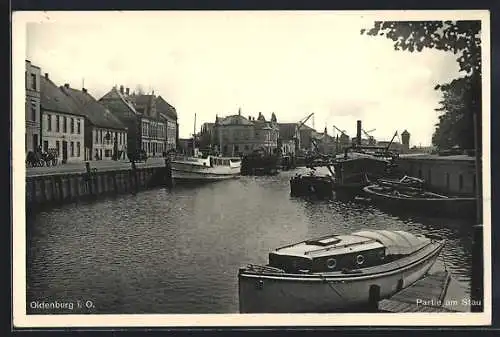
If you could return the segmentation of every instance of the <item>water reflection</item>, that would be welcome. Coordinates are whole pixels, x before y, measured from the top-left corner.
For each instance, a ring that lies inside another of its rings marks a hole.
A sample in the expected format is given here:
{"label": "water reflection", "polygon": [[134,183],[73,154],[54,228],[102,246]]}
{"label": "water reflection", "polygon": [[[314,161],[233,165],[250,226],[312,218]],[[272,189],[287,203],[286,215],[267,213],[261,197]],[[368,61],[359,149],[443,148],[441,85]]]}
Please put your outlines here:
{"label": "water reflection", "polygon": [[291,171],[270,177],[248,177],[196,187],[179,186],[174,189],[157,189],[89,203],[70,204],[38,215],[27,222],[27,253],[27,295],[29,300],[53,300],[90,299],[96,304],[93,312],[106,313],[238,313],[237,272],[239,266],[248,263],[267,263],[268,252],[279,246],[311,237],[337,232],[346,233],[363,229],[401,229],[423,234],[430,233],[442,235],[449,240],[442,253],[443,259],[435,266],[440,269],[445,264],[465,289],[469,289],[471,262],[472,223],[465,221],[396,216],[385,213],[367,204],[326,201],[313,202],[289,197],[289,179],[295,172]]}

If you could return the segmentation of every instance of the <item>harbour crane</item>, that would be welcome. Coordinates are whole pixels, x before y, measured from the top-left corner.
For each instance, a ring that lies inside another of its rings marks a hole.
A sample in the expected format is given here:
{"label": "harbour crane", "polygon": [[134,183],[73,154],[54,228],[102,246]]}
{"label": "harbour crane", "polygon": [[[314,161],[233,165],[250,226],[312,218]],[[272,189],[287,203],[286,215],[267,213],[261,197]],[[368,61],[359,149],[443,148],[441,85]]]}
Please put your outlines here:
{"label": "harbour crane", "polygon": [[344,130],[339,129],[339,128],[334,125],[333,124],[334,129],[335,129],[343,135],[347,135],[346,131]]}
{"label": "harbour crane", "polygon": [[295,140],[296,152],[297,154],[300,150],[300,129],[314,114],[314,112],[298,122],[296,127],[295,130]]}
{"label": "harbour crane", "polygon": [[369,144],[371,145],[375,145],[376,142],[374,137],[371,135],[369,134],[372,132],[376,130],[377,129],[371,129],[373,130],[365,131],[363,128],[362,130],[364,134],[365,134],[368,139]]}

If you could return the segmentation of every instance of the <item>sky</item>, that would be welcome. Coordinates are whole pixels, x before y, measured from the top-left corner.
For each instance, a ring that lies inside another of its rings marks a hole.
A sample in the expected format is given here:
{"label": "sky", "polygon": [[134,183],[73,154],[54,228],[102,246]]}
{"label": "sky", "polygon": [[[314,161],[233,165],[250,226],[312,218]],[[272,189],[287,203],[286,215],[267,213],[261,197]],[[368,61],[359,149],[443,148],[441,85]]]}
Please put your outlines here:
{"label": "sky", "polygon": [[214,122],[216,115],[221,117],[237,113],[240,107],[243,115],[256,117],[261,111],[268,120],[274,111],[279,122],[297,122],[314,112],[307,124],[321,132],[327,127],[328,134],[334,135],[334,125],[354,137],[356,132],[356,120],[362,120],[364,130],[376,129],[371,134],[378,140],[390,140],[396,130],[399,134],[406,129],[411,134],[410,145],[429,146],[439,115],[434,109],[439,107],[440,92],[434,90],[435,84],[448,82],[460,75],[454,53],[432,50],[415,53],[394,50],[393,42],[387,38],[360,35],[361,28],[372,28],[374,16],[331,12],[205,12],[113,12],[100,15],[83,12],[71,15],[47,13],[41,23],[28,23],[26,27],[26,58],[39,67],[59,86],[67,83],[76,88],[86,87],[97,100],[115,85],[136,89],[139,85],[146,91],[160,95],[176,108],[179,118],[181,138],[191,137],[195,125],[198,132],[203,122]]}

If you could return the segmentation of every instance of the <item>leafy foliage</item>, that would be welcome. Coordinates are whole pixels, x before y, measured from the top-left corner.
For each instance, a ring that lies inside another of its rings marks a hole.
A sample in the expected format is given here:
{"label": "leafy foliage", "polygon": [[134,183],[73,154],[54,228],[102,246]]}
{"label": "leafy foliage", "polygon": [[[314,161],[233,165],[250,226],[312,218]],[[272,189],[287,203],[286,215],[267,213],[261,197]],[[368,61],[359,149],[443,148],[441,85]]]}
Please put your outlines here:
{"label": "leafy foliage", "polygon": [[[440,149],[448,149],[455,146],[467,149],[474,148],[474,113],[477,117],[477,129],[480,135],[481,125],[481,41],[480,37],[481,21],[377,21],[370,30],[361,29],[361,34],[372,36],[384,36],[394,41],[394,49],[412,52],[419,52],[427,48],[456,53],[460,70],[465,73],[464,77],[458,78],[447,84],[438,85],[434,88],[443,92],[443,98],[437,111],[444,112],[440,117],[431,142]],[[477,148],[481,148],[480,140]]]}

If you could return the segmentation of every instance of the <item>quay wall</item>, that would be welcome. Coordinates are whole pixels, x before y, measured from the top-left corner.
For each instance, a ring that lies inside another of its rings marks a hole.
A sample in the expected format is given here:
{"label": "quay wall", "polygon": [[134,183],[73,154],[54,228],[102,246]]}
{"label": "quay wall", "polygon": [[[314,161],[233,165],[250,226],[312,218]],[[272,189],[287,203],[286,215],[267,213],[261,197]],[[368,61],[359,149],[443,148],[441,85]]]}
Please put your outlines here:
{"label": "quay wall", "polygon": [[99,197],[129,193],[136,193],[142,190],[163,186],[172,187],[172,182],[171,169],[170,165],[166,162],[165,166],[153,167],[146,167],[136,168],[134,164],[130,169],[124,169],[100,171],[87,167],[87,172],[81,173],[60,173],[48,175],[26,176],[26,210],[31,211],[80,200],[91,200]]}
{"label": "quay wall", "polygon": [[476,190],[476,170],[474,157],[462,156],[455,156],[443,157],[435,155],[423,155],[417,156],[400,157],[397,162],[399,173],[424,179],[428,187],[437,192],[448,193],[453,195],[466,196],[475,196]]}

